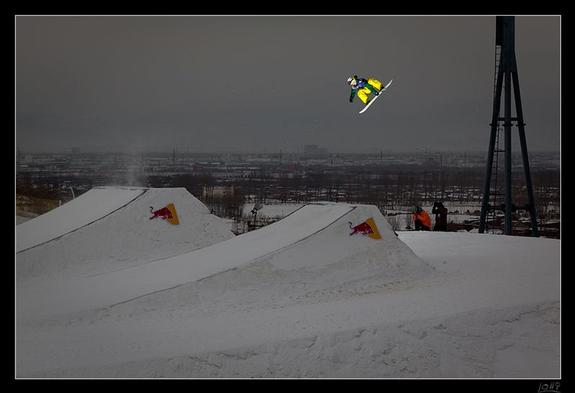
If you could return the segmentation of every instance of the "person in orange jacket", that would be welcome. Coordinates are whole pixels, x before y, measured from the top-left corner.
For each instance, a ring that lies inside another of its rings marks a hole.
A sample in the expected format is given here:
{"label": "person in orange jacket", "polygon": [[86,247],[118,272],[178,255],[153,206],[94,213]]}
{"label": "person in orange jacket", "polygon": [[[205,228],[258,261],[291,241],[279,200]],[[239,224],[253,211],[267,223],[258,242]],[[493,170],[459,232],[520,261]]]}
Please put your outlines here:
{"label": "person in orange jacket", "polygon": [[428,213],[419,206],[416,206],[416,208],[412,215],[413,217],[414,222],[415,226],[415,230],[431,230],[432,225],[431,223],[431,219]]}

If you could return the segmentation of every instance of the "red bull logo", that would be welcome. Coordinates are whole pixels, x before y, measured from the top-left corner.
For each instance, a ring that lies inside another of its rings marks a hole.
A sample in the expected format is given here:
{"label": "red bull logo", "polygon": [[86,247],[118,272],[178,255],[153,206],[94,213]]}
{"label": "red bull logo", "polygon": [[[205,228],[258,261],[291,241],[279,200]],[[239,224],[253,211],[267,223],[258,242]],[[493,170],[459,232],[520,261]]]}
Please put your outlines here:
{"label": "red bull logo", "polygon": [[366,235],[373,233],[373,229],[365,222],[355,226],[354,225],[353,227],[351,222],[349,222],[351,230],[353,231],[349,234],[351,235],[355,235],[353,234],[360,233]]}
{"label": "red bull logo", "polygon": [[369,237],[375,239],[380,239],[382,238],[376,225],[372,217],[368,219],[361,223],[355,226],[350,222],[349,223],[350,228],[352,231],[350,234],[350,236],[358,233]]}
{"label": "red bull logo", "polygon": [[166,207],[160,209],[155,211],[154,212],[152,206],[151,209],[151,213],[153,214],[151,218],[149,219],[153,219],[157,217],[163,218],[161,219],[173,218],[171,211]]}
{"label": "red bull logo", "polygon": [[167,206],[157,210],[154,210],[153,207],[150,207],[150,211],[152,215],[149,219],[154,219],[158,217],[162,219],[162,220],[166,220],[170,223],[175,225],[179,224],[179,220],[173,203],[167,204]]}

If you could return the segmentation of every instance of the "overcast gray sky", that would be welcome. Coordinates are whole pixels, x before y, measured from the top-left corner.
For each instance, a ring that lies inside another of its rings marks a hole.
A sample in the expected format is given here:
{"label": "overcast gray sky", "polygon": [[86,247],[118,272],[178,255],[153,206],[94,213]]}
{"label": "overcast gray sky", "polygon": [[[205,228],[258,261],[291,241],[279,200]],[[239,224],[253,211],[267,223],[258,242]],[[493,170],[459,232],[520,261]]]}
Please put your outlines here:
{"label": "overcast gray sky", "polygon": [[[319,144],[334,152],[361,152],[385,150],[487,150],[492,103],[494,71],[495,16],[59,16],[16,16],[16,143],[23,150],[49,151],[73,147],[135,151],[176,148],[181,151],[299,151],[304,144]],[[516,21],[516,52],[529,151],[560,149],[560,16],[517,16]],[[349,89],[345,80],[352,74],[394,82],[382,98],[360,116],[361,102],[348,103]]]}

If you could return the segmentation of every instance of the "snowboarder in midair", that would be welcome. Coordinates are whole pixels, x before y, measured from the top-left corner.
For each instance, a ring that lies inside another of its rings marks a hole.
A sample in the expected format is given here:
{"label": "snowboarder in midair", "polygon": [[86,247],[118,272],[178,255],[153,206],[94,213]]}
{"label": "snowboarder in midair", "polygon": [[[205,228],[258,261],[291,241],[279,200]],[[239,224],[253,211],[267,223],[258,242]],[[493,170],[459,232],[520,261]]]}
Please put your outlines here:
{"label": "snowboarder in midair", "polygon": [[375,96],[379,95],[382,88],[382,83],[376,79],[370,78],[367,79],[363,78],[359,78],[356,74],[347,79],[347,83],[351,86],[351,91],[349,99],[349,102],[353,102],[355,96],[357,95],[364,104],[368,104],[369,96],[372,92]]}

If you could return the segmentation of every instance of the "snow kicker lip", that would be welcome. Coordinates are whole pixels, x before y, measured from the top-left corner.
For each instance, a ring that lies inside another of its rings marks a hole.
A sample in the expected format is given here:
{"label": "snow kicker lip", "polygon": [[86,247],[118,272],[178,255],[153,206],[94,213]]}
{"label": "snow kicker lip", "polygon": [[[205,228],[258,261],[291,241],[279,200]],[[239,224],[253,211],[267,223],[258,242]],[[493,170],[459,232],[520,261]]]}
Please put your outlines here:
{"label": "snow kicker lip", "polygon": [[[37,242],[31,245],[24,246],[24,248],[20,249],[17,248],[17,254],[19,254],[26,251],[60,239],[70,234],[93,224],[113,214],[126,207],[145,194],[148,190],[147,188],[135,187],[113,187],[115,188],[131,190],[139,190],[140,193],[132,197],[126,202],[120,206],[90,221],[75,227],[76,228],[71,229],[42,241]],[[94,189],[104,189],[108,187],[97,187]],[[33,225],[32,219],[28,225]]]}

